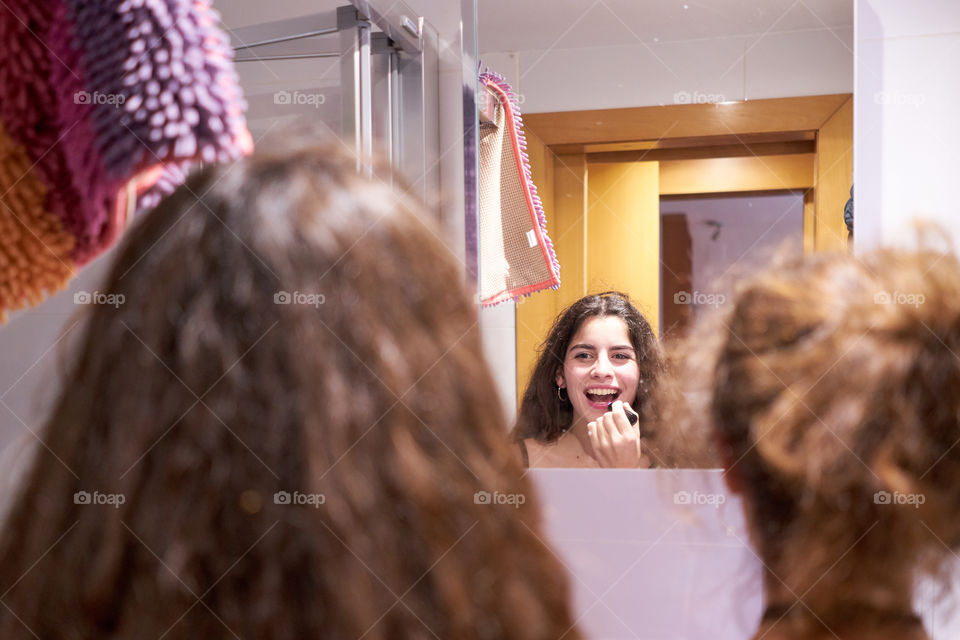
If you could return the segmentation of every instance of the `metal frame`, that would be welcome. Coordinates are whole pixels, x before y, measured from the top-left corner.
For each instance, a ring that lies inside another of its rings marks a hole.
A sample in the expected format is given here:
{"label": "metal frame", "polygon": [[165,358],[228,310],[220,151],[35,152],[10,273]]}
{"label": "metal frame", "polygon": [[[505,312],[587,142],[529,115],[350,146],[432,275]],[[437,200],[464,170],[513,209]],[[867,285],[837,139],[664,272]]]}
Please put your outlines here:
{"label": "metal frame", "polygon": [[461,50],[463,90],[464,168],[464,209],[465,261],[467,282],[476,289],[479,281],[479,246],[478,189],[478,125],[479,121],[477,98],[479,84],[478,73],[479,69],[477,31],[477,0],[461,0]]}
{"label": "metal frame", "polygon": [[370,175],[372,171],[373,147],[373,112],[372,95],[371,40],[372,24],[352,5],[337,8],[337,23],[342,54],[340,61],[341,76],[342,130],[345,139],[351,140],[358,156],[358,169]]}
{"label": "metal frame", "polygon": [[439,36],[435,30],[420,17],[417,28],[420,34],[419,51],[413,54],[403,50],[397,51],[397,64],[398,112],[403,126],[396,129],[395,139],[399,163],[404,169],[414,191],[424,200],[428,202],[436,198],[440,187],[439,170],[440,147],[439,134]]}
{"label": "metal frame", "polygon": [[[384,32],[374,32],[371,37],[371,57],[373,141],[373,152],[376,157],[389,159],[391,167],[400,166],[400,159],[395,138],[400,129],[401,121],[399,110],[392,107],[397,99],[397,87],[396,78],[397,54],[392,42]],[[383,180],[393,183],[392,171],[376,174]]]}
{"label": "metal frame", "polygon": [[374,24],[392,40],[400,51],[410,54],[421,51],[422,44],[420,35],[421,18],[401,1],[393,2],[382,0],[350,0],[361,15],[366,16],[369,21]]}
{"label": "metal frame", "polygon": [[[231,43],[236,53],[250,52],[251,49],[290,42],[337,32],[336,11],[326,11],[307,16],[287,19],[238,28],[231,31]],[[257,60],[257,57],[236,56],[235,61]]]}

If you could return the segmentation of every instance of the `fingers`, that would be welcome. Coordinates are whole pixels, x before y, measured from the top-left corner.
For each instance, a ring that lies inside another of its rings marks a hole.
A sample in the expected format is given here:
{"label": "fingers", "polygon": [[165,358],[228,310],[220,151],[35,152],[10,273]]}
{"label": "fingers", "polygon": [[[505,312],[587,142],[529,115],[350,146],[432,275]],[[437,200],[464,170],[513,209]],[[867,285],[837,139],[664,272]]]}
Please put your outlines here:
{"label": "fingers", "polygon": [[612,445],[613,441],[611,430],[606,415],[599,418],[596,422],[596,428],[598,444],[600,449],[605,451]]}
{"label": "fingers", "polygon": [[639,430],[637,426],[631,425],[625,411],[625,406],[630,406],[619,400],[613,403],[612,411],[607,413],[604,417],[609,417],[620,434],[625,437],[632,439]]}
{"label": "fingers", "polygon": [[602,466],[607,466],[610,460],[612,450],[615,442],[614,435],[619,436],[615,428],[611,429],[608,418],[606,421],[604,416],[602,416],[595,421],[588,423],[587,430],[589,445],[592,450],[590,453]]}
{"label": "fingers", "polygon": [[636,468],[642,457],[641,441],[639,427],[630,424],[623,409],[623,403],[614,403],[613,410],[604,414],[587,425],[588,442],[592,450],[590,453],[602,467],[617,467]]}
{"label": "fingers", "polygon": [[624,412],[627,417],[629,422],[631,426],[639,430],[639,414],[632,407],[628,402],[624,402],[623,405]]}
{"label": "fingers", "polygon": [[618,466],[617,461],[620,456],[623,446],[624,438],[618,427],[612,414],[607,413],[596,421],[597,425],[596,427],[598,446],[598,451],[603,458],[602,462],[603,466]]}
{"label": "fingers", "polygon": [[624,409],[625,403],[617,401],[613,404],[613,410],[603,416],[604,423],[607,425],[611,443],[616,447],[615,455],[617,462],[615,466],[623,466],[635,468],[641,460],[642,450],[639,426],[630,424]]}

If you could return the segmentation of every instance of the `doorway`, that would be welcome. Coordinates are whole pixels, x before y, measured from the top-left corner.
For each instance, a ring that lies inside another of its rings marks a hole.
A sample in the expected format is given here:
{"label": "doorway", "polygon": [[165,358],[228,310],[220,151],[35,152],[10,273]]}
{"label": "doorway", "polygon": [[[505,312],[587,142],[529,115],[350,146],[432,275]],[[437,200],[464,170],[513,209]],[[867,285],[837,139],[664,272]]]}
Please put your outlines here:
{"label": "doorway", "polygon": [[721,306],[725,301],[726,283],[749,274],[767,262],[772,255],[779,253],[801,254],[803,250],[803,228],[804,194],[800,191],[785,190],[750,194],[711,194],[700,196],[662,197],[660,202],[661,256],[660,262],[661,278],[661,337],[668,339],[679,337],[700,311]]}

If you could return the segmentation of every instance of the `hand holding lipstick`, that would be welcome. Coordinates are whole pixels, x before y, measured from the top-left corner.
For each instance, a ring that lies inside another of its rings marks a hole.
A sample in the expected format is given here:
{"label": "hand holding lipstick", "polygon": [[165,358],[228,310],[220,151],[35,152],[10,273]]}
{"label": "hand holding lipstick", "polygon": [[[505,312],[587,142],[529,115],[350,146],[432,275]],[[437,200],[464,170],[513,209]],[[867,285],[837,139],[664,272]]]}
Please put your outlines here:
{"label": "hand holding lipstick", "polygon": [[[631,408],[628,403],[623,403],[624,412],[629,421],[630,425],[635,425],[638,423],[639,417]],[[613,402],[607,404],[607,411],[611,413],[614,409]]]}
{"label": "hand holding lipstick", "polygon": [[594,457],[602,468],[635,468],[648,465],[642,464],[646,457],[642,455],[641,437],[636,414],[625,402],[616,401],[610,404],[611,410],[597,419],[588,423],[587,430],[590,449],[589,454]]}

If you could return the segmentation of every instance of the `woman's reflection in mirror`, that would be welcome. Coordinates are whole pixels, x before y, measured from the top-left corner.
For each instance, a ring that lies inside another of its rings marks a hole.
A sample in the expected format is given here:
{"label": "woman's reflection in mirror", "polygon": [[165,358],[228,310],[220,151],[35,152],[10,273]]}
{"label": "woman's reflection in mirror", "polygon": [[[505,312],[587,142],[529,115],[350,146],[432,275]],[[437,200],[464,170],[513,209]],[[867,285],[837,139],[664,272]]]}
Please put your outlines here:
{"label": "woman's reflection in mirror", "polygon": [[[663,462],[647,441],[652,438],[656,413],[652,394],[665,367],[662,351],[650,324],[624,293],[610,291],[582,297],[557,317],[541,350],[530,381],[523,396],[514,437],[529,467],[647,468]],[[640,415],[639,423],[633,426],[627,417],[632,410]]]}

